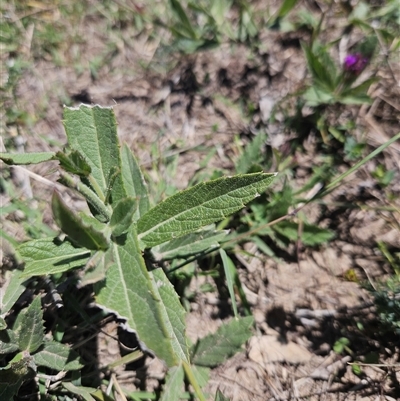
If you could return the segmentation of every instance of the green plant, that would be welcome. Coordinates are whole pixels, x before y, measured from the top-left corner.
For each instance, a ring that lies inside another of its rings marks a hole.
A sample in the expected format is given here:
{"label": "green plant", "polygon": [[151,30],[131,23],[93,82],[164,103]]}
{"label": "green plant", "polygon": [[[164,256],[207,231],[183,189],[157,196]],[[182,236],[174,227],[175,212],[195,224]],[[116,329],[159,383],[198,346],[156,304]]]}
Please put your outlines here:
{"label": "green plant", "polygon": [[341,104],[360,104],[369,103],[370,99],[367,95],[368,88],[376,80],[374,77],[366,80],[361,83],[354,85],[359,75],[370,61],[375,49],[377,41],[376,36],[371,36],[345,57],[342,68],[338,69],[335,62],[331,57],[328,51],[328,48],[315,42],[310,46],[303,44],[303,50],[305,54],[309,71],[312,77],[312,83],[303,95],[307,105],[313,107],[338,103]]}
{"label": "green plant", "polygon": [[[303,9],[293,12],[289,21],[288,17],[273,19],[280,29],[297,31],[302,27],[310,31],[310,38],[301,44],[311,78],[303,88],[282,101],[283,106],[278,109],[288,116],[287,121],[288,128],[298,132],[300,136],[304,137],[315,128],[320,132],[324,143],[328,144],[331,136],[352,150],[345,152],[355,159],[359,155],[362,145],[354,147],[349,138],[355,130],[360,138],[360,127],[354,124],[354,119],[349,116],[357,111],[349,106],[370,104],[374,99],[370,98],[370,87],[377,81],[379,76],[376,72],[384,65],[392,69],[391,65],[394,61],[399,44],[398,33],[398,12],[390,1],[382,8],[373,6],[361,1],[354,8],[350,5],[343,10],[346,17],[345,38],[361,30],[363,39],[357,41],[345,50],[342,46],[347,42],[339,38],[329,37],[329,43],[323,33],[332,21],[324,12],[319,16]],[[297,2],[287,0],[282,3],[282,8],[290,11]],[[294,107],[287,100],[296,95],[296,111],[287,112]],[[362,74],[365,68],[367,73]]]}
{"label": "green plant", "polygon": [[[224,219],[261,194],[271,183],[275,175],[259,172],[228,177],[200,183],[191,188],[173,195],[154,207],[150,207],[147,187],[133,154],[126,145],[119,146],[116,130],[116,122],[112,109],[82,105],[78,108],[65,108],[64,123],[69,145],[64,151],[23,154],[0,153],[0,158],[8,164],[30,164],[56,160],[60,163],[60,183],[84,196],[90,211],[77,213],[66,204],[61,193],[54,192],[51,203],[54,217],[64,236],[37,239],[20,244],[16,250],[24,262],[24,271],[15,270],[5,296],[7,306],[2,308],[2,359],[7,365],[0,370],[0,383],[6,383],[9,373],[18,379],[14,387],[2,386],[0,395],[16,394],[22,382],[30,378],[44,366],[56,371],[79,369],[81,363],[75,355],[56,365],[51,363],[52,356],[37,360],[49,344],[67,349],[66,345],[44,341],[40,297],[36,297],[29,307],[20,312],[13,327],[9,329],[6,316],[26,285],[38,285],[38,277],[49,275],[54,285],[59,285],[71,274],[81,270],[81,285],[94,284],[95,301],[98,306],[124,319],[129,330],[134,330],[149,351],[163,360],[170,369],[163,392],[178,394],[184,381],[184,373],[200,400],[205,400],[194,366],[210,367],[222,362],[225,357],[237,351],[250,334],[253,317],[238,318],[222,327],[215,335],[200,341],[190,348],[185,333],[184,311],[178,297],[165,272],[143,257],[151,251],[163,259],[185,258],[203,254],[218,248],[220,239],[227,234],[212,227],[199,231],[203,227]],[[27,318],[35,321],[35,328],[28,340],[18,331]],[[65,379],[64,388],[74,391],[69,383],[73,376]],[[90,392],[95,390],[83,387],[75,391]]]}
{"label": "green plant", "polygon": [[237,26],[233,26],[227,17],[228,13],[232,11],[234,2],[230,0],[209,1],[207,0],[199,2],[187,1],[187,7],[183,6],[181,1],[177,0],[170,0],[170,4],[172,12],[172,18],[166,25],[175,38],[174,45],[181,51],[188,54],[218,46],[222,41],[224,37],[233,40],[245,41],[250,38],[254,38],[258,33],[258,29],[254,21],[253,14],[250,6],[244,1],[235,2],[234,5],[238,12],[238,21]]}
{"label": "green plant", "polygon": [[[304,193],[310,190],[319,182],[327,182],[332,176],[331,164],[327,161],[322,166],[314,168],[314,173],[302,188],[295,190],[289,183],[284,170],[277,179],[281,178],[281,186],[272,192],[265,193],[253,200],[249,205],[245,213],[238,212],[226,224],[227,228],[237,227],[235,231],[231,234],[229,242],[234,243],[251,240],[256,244],[260,251],[269,256],[276,257],[272,245],[283,250],[287,249],[288,245],[299,240],[306,246],[317,246],[327,242],[333,238],[334,234],[331,230],[319,227],[315,224],[309,224],[302,213],[298,214],[296,221],[276,221],[290,215],[291,211],[295,209],[298,204],[304,202]],[[266,134],[259,133],[246,145],[236,163],[236,172],[240,174],[258,171],[262,170],[267,161],[264,146],[266,139]],[[290,167],[285,169],[289,171],[288,175],[292,173]],[[281,164],[284,168],[285,160]],[[270,224],[274,220],[275,224]]]}
{"label": "green plant", "polygon": [[378,182],[382,187],[385,187],[389,185],[393,180],[395,176],[395,171],[393,170],[386,170],[385,166],[380,164],[379,164],[372,173],[372,175]]}
{"label": "green plant", "polygon": [[380,250],[393,270],[393,272],[391,276],[385,280],[378,282],[373,285],[370,282],[366,287],[374,297],[375,305],[377,309],[377,314],[384,330],[391,331],[397,334],[400,334],[400,253],[390,252],[388,248],[384,242],[379,242],[378,246]]}
{"label": "green plant", "polygon": [[378,316],[384,328],[390,331],[394,331],[396,334],[400,334],[400,281],[398,275],[389,279],[385,282],[378,285],[377,289],[371,289],[374,296],[375,303],[377,310]]}
{"label": "green plant", "polygon": [[349,349],[350,341],[349,339],[345,337],[341,337],[340,339],[336,341],[333,348],[336,353],[341,354],[345,351],[350,354],[352,354],[352,352],[350,348]]}
{"label": "green plant", "polygon": [[[43,312],[41,306],[41,299],[38,295],[33,300],[29,306],[21,311],[18,315],[11,330],[5,329],[6,325],[4,319],[1,323],[0,338],[1,338],[0,355],[12,354],[19,351],[0,372],[0,394],[3,400],[11,400],[18,391],[22,383],[27,380],[35,378],[37,370],[48,368],[59,372],[64,371],[78,370],[83,367],[78,354],[68,346],[55,341],[46,339],[44,332],[43,321]],[[20,280],[20,272],[14,272],[13,285]],[[13,288],[19,294],[21,294],[22,284]],[[5,298],[9,303],[5,305],[5,309],[10,306],[10,298]]]}

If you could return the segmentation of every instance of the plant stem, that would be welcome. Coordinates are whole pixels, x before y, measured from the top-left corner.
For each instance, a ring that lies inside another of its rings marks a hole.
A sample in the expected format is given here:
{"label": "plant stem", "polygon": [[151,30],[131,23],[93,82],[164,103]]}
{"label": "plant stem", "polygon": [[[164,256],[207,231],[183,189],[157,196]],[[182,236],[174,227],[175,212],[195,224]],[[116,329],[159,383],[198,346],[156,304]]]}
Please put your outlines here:
{"label": "plant stem", "polygon": [[96,194],[96,193],[92,191],[89,187],[85,185],[74,177],[66,172],[60,171],[60,181],[66,186],[79,192],[108,222],[111,218],[111,214],[108,209]]}
{"label": "plant stem", "polygon": [[348,170],[332,181],[318,197],[323,197],[337,187],[341,182],[345,178],[357,170],[363,165],[380,153],[394,142],[400,139],[400,133],[399,133],[393,137],[388,141],[376,149],[363,159]]}
{"label": "plant stem", "polygon": [[122,357],[118,360],[108,365],[108,368],[111,369],[121,365],[130,363],[135,361],[143,357],[143,352],[136,350]]}
{"label": "plant stem", "polygon": [[191,365],[188,363],[183,361],[183,366],[186,376],[188,380],[192,386],[197,396],[200,401],[206,401],[206,399],[194,375]]}
{"label": "plant stem", "polygon": [[238,243],[240,240],[245,239],[261,230],[278,223],[289,218],[289,217],[294,216],[304,207],[308,204],[308,202],[303,204],[299,207],[295,209],[291,212],[272,221],[265,224],[263,224],[236,237],[228,241],[223,243],[224,245],[232,243]]}

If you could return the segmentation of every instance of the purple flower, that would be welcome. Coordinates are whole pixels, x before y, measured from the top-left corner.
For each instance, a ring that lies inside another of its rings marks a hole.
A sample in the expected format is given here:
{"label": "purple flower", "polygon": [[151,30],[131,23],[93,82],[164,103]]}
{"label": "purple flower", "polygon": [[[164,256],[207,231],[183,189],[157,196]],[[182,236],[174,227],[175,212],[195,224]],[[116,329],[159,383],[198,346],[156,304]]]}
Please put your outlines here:
{"label": "purple flower", "polygon": [[360,53],[353,53],[355,54],[350,54],[345,57],[344,64],[344,70],[352,72],[357,74],[360,73],[364,69],[368,62],[368,58],[364,56]]}

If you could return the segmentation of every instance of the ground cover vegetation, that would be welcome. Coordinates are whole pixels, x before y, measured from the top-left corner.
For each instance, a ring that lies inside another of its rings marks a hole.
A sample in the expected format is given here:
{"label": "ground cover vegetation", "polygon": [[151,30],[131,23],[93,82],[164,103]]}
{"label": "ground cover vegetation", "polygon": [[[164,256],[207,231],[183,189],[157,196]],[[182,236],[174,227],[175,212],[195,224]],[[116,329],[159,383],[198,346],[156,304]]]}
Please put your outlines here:
{"label": "ground cover vegetation", "polygon": [[1,400],[184,400],[396,399],[400,393],[400,182],[399,85],[400,10],[398,0],[340,2],[295,0],[273,1],[148,1],[117,0],[69,2],[61,1],[14,1],[1,4],[1,161],[0,396]]}

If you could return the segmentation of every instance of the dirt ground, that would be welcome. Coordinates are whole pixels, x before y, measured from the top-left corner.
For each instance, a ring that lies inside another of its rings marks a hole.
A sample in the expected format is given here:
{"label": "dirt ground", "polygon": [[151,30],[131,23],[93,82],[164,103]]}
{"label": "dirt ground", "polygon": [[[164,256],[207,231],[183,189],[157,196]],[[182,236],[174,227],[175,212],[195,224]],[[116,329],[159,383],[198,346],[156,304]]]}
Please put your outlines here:
{"label": "dirt ground", "polygon": [[[292,246],[276,261],[259,253],[252,243],[244,244],[251,257],[242,257],[236,264],[256,321],[255,333],[241,352],[213,371],[207,390],[213,395],[218,388],[233,401],[300,400],[394,400],[400,396],[400,371],[398,367],[400,347],[398,339],[388,336],[383,343],[376,328],[371,297],[359,284],[345,279],[346,273],[353,268],[360,280],[374,282],[388,273],[388,267],[375,245],[381,240],[395,249],[400,249],[398,216],[373,208],[389,204],[369,178],[375,165],[374,160],[347,179],[347,183],[329,196],[330,207],[322,208],[315,204],[304,209],[309,220],[336,229],[337,237],[325,246],[315,249]],[[262,39],[266,52],[255,55],[244,45],[223,45],[214,50],[175,59],[161,71],[142,67],[143,63],[150,64],[157,56],[158,44],[144,34],[131,41],[123,42],[94,80],[87,67],[80,75],[71,67],[58,67],[50,60],[38,60],[33,72],[24,75],[18,89],[19,102],[32,115],[38,116],[41,99],[46,99],[46,110],[36,121],[26,138],[25,152],[53,149],[47,138],[64,143],[65,136],[61,121],[63,97],[68,96],[76,104],[85,103],[113,106],[117,117],[119,135],[134,151],[143,167],[151,173],[155,145],[159,154],[180,154],[176,176],[170,177],[162,165],[154,180],[170,180],[180,189],[185,188],[209,150],[218,149],[208,166],[232,171],[237,156],[233,138],[237,133],[245,145],[257,130],[268,130],[271,146],[282,151],[293,136],[283,125],[283,117],[278,114],[274,123],[268,122],[270,106],[302,86],[307,73],[300,45],[301,36],[269,31]],[[386,66],[377,72],[384,78],[371,88],[375,102],[372,107],[350,108],[368,143],[376,148],[397,132],[400,114],[399,89]],[[198,292],[187,318],[188,334],[192,341],[216,330],[227,317],[221,314],[221,305],[216,294]],[[125,387],[152,390],[158,388],[166,372],[159,361],[148,358],[138,370],[116,369],[117,380]],[[310,132],[304,144],[307,152],[297,152],[293,179],[300,187],[308,178],[318,154],[315,133]],[[83,65],[107,50],[99,21],[91,20],[85,24],[85,34],[92,38],[81,51]],[[98,344],[100,366],[118,358],[121,352],[117,342],[100,332]],[[383,152],[380,161],[389,169],[400,171],[400,143]],[[375,366],[363,366],[361,375],[354,374],[351,363],[372,352],[380,363]],[[333,350],[334,343],[342,336],[349,338],[351,353],[336,354]],[[32,179],[32,190],[39,198],[50,199],[51,189]],[[249,99],[257,109],[251,119],[245,115],[238,104],[242,98]],[[32,171],[50,180],[56,179],[51,166],[33,166]],[[334,205],[344,199],[350,203],[364,203],[368,208],[339,208]],[[399,208],[400,181],[392,185],[393,204]],[[113,335],[117,333],[116,322],[110,322],[102,331]],[[67,62],[74,49],[66,47],[64,57]],[[357,330],[357,323],[365,325],[363,337]],[[400,80],[400,70],[395,67],[396,80]],[[12,226],[13,234],[18,237],[18,229]],[[193,282],[195,290],[200,283]]]}

